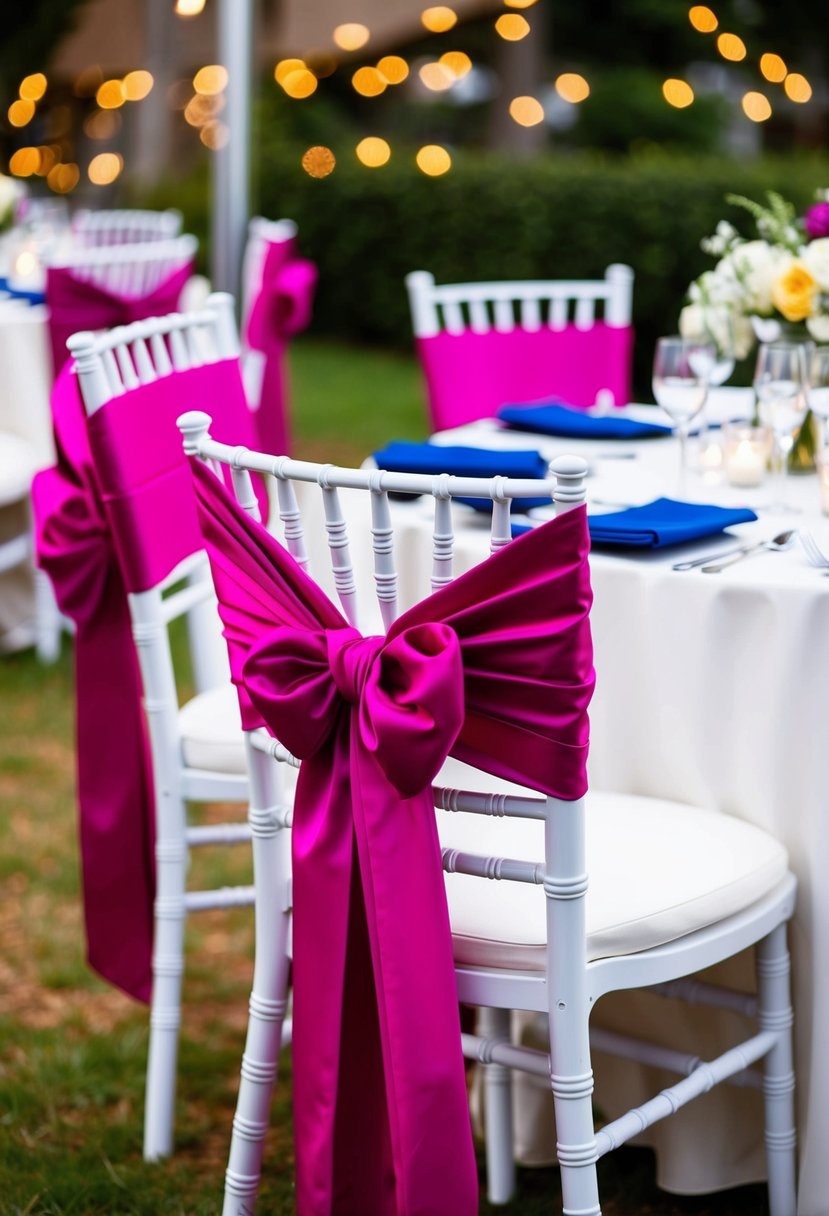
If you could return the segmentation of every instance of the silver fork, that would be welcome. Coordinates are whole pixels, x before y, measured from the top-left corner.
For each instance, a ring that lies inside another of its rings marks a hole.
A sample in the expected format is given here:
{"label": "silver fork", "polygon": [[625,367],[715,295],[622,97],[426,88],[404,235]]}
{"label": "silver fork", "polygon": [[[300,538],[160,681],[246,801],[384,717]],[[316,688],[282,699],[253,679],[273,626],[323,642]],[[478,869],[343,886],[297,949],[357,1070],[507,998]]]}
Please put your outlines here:
{"label": "silver fork", "polygon": [[821,569],[829,569],[829,560],[819,547],[811,534],[804,531],[800,531],[799,536],[808,561],[814,567]]}

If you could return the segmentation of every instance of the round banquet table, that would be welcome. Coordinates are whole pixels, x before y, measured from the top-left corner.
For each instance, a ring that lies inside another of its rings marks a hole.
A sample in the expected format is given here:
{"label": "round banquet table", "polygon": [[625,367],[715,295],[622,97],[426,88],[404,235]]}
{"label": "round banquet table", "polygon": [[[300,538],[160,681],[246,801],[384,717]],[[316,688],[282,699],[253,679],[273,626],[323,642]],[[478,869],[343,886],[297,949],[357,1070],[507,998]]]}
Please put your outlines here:
{"label": "round banquet table", "polygon": [[[829,520],[821,514],[815,474],[789,477],[788,497],[802,512],[790,515],[762,514],[771,487],[736,491],[711,474],[694,473],[684,487],[686,499],[758,508],[759,519],[721,536],[664,550],[592,550],[593,625],[597,686],[591,709],[590,781],[594,788],[666,798],[729,812],[759,825],[786,843],[799,885],[798,908],[790,936],[793,957],[800,1180],[799,1216],[825,1216],[829,1209],[829,912],[829,815],[823,742],[829,734],[829,577],[808,564],[799,543],[784,552],[756,555],[716,574],[672,571],[673,562],[734,546],[733,535],[750,540],[768,538],[787,527],[806,527],[829,554]],[[763,1179],[765,1172],[759,1093],[723,1085],[650,1130],[643,1139],[657,1149],[659,1185],[680,1193],[700,1193]],[[504,431],[493,421],[484,421],[433,436],[433,442],[505,448],[538,448],[547,459],[569,451],[589,460],[588,511],[605,510],[608,503],[640,504],[660,495],[677,497],[678,443],[673,439],[572,441]],[[750,1033],[735,1014],[688,1008],[654,995],[622,993],[603,998],[594,1021],[710,1058]],[[401,608],[424,595],[431,561],[431,500],[395,504]],[[676,1076],[596,1054],[596,1104],[609,1119],[652,1096]],[[516,1145],[519,1159],[536,1164],[554,1160],[552,1105],[545,1085],[518,1078]],[[342,492],[358,587],[372,589],[372,560],[365,494]],[[453,504],[457,574],[488,552],[489,519],[461,504]],[[323,529],[314,527],[308,535],[312,569],[333,594]],[[741,958],[719,968],[716,978],[734,987],[753,986],[752,960]],[[746,400],[735,391],[717,394],[716,411],[734,415]],[[365,600],[362,632],[381,632],[375,603]],[[528,1016],[520,1023],[526,1040],[543,1030]],[[316,501],[305,486],[302,500],[316,513]]]}

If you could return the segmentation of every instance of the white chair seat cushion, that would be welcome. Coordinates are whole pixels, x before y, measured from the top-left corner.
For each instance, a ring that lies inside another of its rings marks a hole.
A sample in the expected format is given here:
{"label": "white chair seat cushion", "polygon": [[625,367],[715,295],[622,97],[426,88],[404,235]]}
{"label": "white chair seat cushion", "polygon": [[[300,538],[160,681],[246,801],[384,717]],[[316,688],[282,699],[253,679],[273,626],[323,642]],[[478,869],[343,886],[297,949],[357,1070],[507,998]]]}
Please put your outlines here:
{"label": "white chair seat cushion", "polygon": [[[586,900],[587,956],[589,960],[642,951],[677,939],[750,906],[776,887],[788,870],[786,848],[763,830],[729,815],[657,799],[592,792],[587,795],[586,826],[588,889]],[[445,876],[456,963],[479,966],[543,971],[545,967],[546,917],[544,888],[535,885],[449,874]],[[538,862],[544,860],[544,826],[542,822],[436,811],[441,845],[466,851]],[[538,795],[449,759],[434,783],[457,789]]]}
{"label": "white chair seat cushion", "polygon": [[210,771],[237,774],[247,774],[244,740],[236,690],[231,683],[196,695],[179,710],[179,726],[183,759],[188,767]]}
{"label": "white chair seat cushion", "polygon": [[33,477],[40,466],[34,449],[29,443],[15,435],[2,431],[0,435],[0,507],[24,500],[29,494]]}

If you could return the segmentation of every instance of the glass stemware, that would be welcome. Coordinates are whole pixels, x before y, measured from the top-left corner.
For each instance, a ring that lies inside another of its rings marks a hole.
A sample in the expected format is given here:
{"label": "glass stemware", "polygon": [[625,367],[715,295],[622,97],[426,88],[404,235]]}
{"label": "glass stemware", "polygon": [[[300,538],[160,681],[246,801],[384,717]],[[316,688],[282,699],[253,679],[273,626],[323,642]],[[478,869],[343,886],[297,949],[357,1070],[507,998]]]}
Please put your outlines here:
{"label": "glass stemware", "polygon": [[817,346],[810,349],[808,361],[807,390],[807,405],[819,423],[818,450],[822,452],[827,440],[826,428],[829,417],[829,346]]}
{"label": "glass stemware", "polygon": [[785,502],[788,458],[806,413],[807,368],[804,344],[780,342],[764,343],[759,347],[753,387],[757,393],[760,421],[773,432],[773,456],[774,478],[777,496],[767,509],[779,513],[797,510]]}
{"label": "glass stemware", "polygon": [[710,343],[673,336],[658,339],[654,357],[652,386],[655,399],[675,425],[680,443],[680,488],[684,487],[688,468],[687,443],[691,423],[703,408],[708,390],[709,374],[716,361],[716,348]]}

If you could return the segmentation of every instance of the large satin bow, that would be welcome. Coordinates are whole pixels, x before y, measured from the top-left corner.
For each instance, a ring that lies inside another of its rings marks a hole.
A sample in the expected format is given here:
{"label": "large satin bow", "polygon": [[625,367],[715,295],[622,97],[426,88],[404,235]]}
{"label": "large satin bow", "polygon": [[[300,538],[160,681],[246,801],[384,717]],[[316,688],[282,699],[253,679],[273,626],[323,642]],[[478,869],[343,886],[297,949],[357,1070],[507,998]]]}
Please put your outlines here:
{"label": "large satin bow", "polygon": [[37,531],[37,563],[49,574],[60,610],[75,622],[76,754],[83,898],[89,963],[102,976],[139,1000],[149,1001],[154,883],[154,822],[149,750],[141,704],[141,680],[131,636],[126,594],[108,523],[93,479],[85,432],[85,418],[76,379],[68,364],[59,374],[52,398],[58,464],[35,475],[32,491]]}
{"label": "large satin bow", "polygon": [[477,1186],[462,1062],[449,921],[430,784],[448,752],[498,775],[568,800],[586,791],[587,707],[593,688],[587,527],[583,508],[536,529],[405,613],[383,638],[360,636],[277,542],[240,509],[206,466],[193,462],[199,512],[247,728],[264,724],[303,759],[296,792],[293,826],[294,966],[294,1102],[299,1216],[468,1216],[477,1211]]}
{"label": "large satin bow", "polygon": [[292,240],[270,244],[263,262],[260,288],[253,302],[244,327],[244,342],[249,351],[256,352],[262,361],[261,382],[251,401],[257,433],[257,442],[261,450],[282,454],[290,451],[289,403],[284,362],[288,339],[305,328],[310,322],[317,272],[315,263],[294,257],[294,244]]}
{"label": "large satin bow", "polygon": [[85,330],[96,331],[170,313],[176,309],[183,289],[193,272],[194,262],[189,258],[185,264],[171,272],[149,292],[138,296],[124,294],[81,279],[69,268],[53,267],[47,270],[46,296],[48,307],[48,325],[55,377],[69,358],[65,341],[74,333]]}

